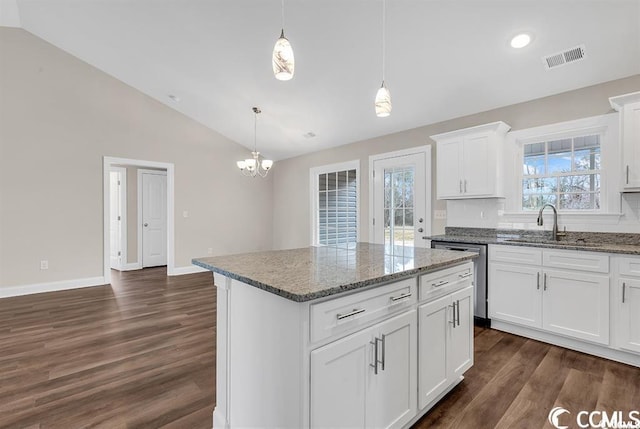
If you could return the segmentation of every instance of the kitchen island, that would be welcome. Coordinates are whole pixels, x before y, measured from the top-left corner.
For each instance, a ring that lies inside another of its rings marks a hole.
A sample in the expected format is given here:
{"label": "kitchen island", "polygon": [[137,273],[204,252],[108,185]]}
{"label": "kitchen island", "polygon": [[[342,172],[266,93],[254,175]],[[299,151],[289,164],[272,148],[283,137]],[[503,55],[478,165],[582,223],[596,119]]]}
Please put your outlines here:
{"label": "kitchen island", "polygon": [[408,427],[462,380],[462,375],[473,363],[473,253],[359,243],[348,248],[316,247],[194,259],[194,264],[213,271],[217,294],[216,407],[213,416],[215,428],[256,427]]}

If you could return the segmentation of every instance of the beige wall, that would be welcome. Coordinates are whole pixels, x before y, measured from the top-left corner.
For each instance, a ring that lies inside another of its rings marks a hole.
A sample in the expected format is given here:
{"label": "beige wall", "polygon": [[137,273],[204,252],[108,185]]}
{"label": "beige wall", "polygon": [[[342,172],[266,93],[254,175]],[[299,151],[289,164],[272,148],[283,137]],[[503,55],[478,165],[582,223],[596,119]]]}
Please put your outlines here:
{"label": "beige wall", "polygon": [[[102,172],[103,156],[172,163],[175,167],[175,246],[176,266],[189,266],[191,258],[206,255],[208,247],[218,254],[271,248],[272,243],[271,224],[272,179],[258,180],[241,177],[234,160],[246,158],[248,150],[21,29],[0,28],[0,287],[13,286],[103,276],[103,217]],[[43,259],[49,260],[49,270],[40,270],[38,262]],[[191,214],[187,219],[181,216],[185,209]]]}
{"label": "beige wall", "polygon": [[[472,115],[364,141],[358,142],[278,162],[278,168],[274,170],[274,190],[273,243],[275,248],[289,248],[309,245],[310,212],[309,214],[309,168],[349,160],[360,159],[361,164],[360,241],[368,241],[368,222],[369,186],[365,176],[368,172],[368,159],[370,155],[398,150],[433,143],[428,136],[440,133],[501,120],[509,124],[515,130],[608,113],[612,111],[609,104],[608,97],[640,90],[640,74],[631,77],[569,92]],[[444,201],[435,200],[435,149],[432,153],[432,210],[445,209],[446,205]],[[436,234],[444,232],[445,221],[432,221],[432,233]]]}

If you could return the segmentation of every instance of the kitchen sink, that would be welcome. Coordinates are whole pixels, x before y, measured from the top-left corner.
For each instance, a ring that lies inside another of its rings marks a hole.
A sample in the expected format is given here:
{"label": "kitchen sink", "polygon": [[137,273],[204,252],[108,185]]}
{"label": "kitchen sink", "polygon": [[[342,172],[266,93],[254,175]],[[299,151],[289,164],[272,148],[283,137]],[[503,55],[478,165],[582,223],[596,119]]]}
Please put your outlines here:
{"label": "kitchen sink", "polygon": [[586,242],[581,240],[573,241],[558,241],[546,239],[526,238],[515,238],[511,239],[505,239],[504,242],[509,242],[529,244],[536,245],[552,245],[556,246],[579,247],[598,247],[602,245],[600,243]]}

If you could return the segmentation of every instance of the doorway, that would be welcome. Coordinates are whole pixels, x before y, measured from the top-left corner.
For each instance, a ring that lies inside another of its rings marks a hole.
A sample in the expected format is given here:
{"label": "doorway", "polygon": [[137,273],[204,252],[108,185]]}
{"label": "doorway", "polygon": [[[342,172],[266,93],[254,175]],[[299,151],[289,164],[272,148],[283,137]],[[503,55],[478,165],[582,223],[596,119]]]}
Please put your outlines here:
{"label": "doorway", "polygon": [[127,195],[126,168],[120,167],[111,167],[109,172],[110,178],[110,265],[112,269],[122,270],[127,260],[126,252],[127,246],[126,232],[127,230],[126,216],[127,210],[126,199]]}
{"label": "doorway", "polygon": [[[137,208],[137,214],[129,223],[137,226],[137,232],[133,233],[122,231],[123,226],[121,223],[121,240],[137,239],[137,250],[129,249],[132,257],[137,254],[137,261],[129,264],[123,257],[127,254],[121,251],[121,269],[139,269],[145,266],[167,265],[167,275],[174,275],[176,271],[175,265],[174,240],[174,165],[170,163],[111,157],[103,157],[103,202],[104,206],[103,221],[103,272],[106,283],[110,283],[111,277],[112,258],[111,221],[112,205],[111,172],[116,167],[130,167],[138,170],[138,175],[142,176],[141,172],[148,170],[149,178],[143,185],[141,176],[139,188],[141,197],[138,203],[129,201],[129,208]],[[139,237],[144,227],[145,222],[150,232],[146,240],[148,245],[147,254],[149,258],[143,259],[145,243],[144,237]],[[142,222],[142,210],[144,195],[148,197],[146,213],[151,215]],[[137,183],[135,174],[128,185]],[[143,186],[148,186],[148,192],[144,192]],[[128,247],[121,241],[121,248]]]}
{"label": "doorway", "polygon": [[395,246],[428,247],[431,230],[431,149],[429,145],[417,148],[371,156],[369,160],[372,182],[370,189],[370,241],[388,246]]}

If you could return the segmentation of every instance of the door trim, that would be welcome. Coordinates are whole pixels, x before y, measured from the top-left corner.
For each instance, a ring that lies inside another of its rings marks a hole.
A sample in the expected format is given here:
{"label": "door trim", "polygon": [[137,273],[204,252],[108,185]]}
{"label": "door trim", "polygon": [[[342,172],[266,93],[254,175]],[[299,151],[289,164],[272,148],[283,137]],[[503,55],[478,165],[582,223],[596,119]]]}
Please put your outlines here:
{"label": "door trim", "polygon": [[432,224],[431,208],[432,204],[432,188],[433,184],[432,175],[431,145],[425,145],[412,148],[396,151],[370,155],[368,165],[369,169],[368,176],[369,181],[368,186],[369,190],[368,194],[369,198],[368,205],[369,216],[368,221],[368,241],[372,243],[374,232],[373,220],[374,216],[374,181],[373,174],[375,161],[404,156],[424,153],[425,157],[425,179],[429,180],[425,187],[425,217],[430,221],[425,223],[425,236],[431,236]]}
{"label": "door trim", "polygon": [[121,253],[119,265],[117,269],[121,271],[127,264],[128,255],[127,254],[128,249],[127,236],[127,179],[126,168],[122,167],[114,167],[110,167],[110,172],[116,172],[119,174],[120,186],[120,201],[121,215],[120,248]]}
{"label": "door trim", "polygon": [[111,279],[110,264],[109,241],[110,224],[109,226],[110,213],[109,172],[112,165],[129,165],[144,168],[148,168],[165,169],[167,174],[167,276],[177,275],[175,264],[175,236],[174,213],[174,197],[175,181],[174,176],[175,168],[173,163],[139,160],[133,159],[104,156],[103,161],[103,263],[104,283],[109,284]]}
{"label": "door trim", "polygon": [[[143,217],[143,206],[142,195],[143,190],[142,177],[143,174],[154,174],[167,176],[167,188],[168,186],[168,177],[167,170],[155,170],[138,168],[137,171],[137,244],[137,261],[140,268],[144,268],[143,259],[143,233],[142,229]],[[167,225],[167,240],[168,238],[168,223]]]}

